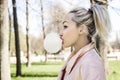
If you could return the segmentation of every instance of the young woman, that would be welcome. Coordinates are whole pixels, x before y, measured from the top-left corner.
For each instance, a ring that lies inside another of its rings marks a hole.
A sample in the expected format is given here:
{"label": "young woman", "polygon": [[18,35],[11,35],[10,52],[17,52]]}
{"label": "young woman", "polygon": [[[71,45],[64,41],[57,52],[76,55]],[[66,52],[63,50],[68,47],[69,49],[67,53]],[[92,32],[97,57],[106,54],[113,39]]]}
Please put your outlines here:
{"label": "young woman", "polygon": [[60,34],[61,40],[62,38],[62,43],[64,48],[72,46],[74,49],[72,53],[70,55],[68,59],[64,65],[61,71],[58,76],[58,79],[56,80],[106,80],[104,70],[102,61],[95,48],[95,44],[93,40],[93,39],[97,33],[102,38],[104,39],[107,35],[110,28],[109,29],[110,25],[108,24],[110,24],[109,17],[106,9],[103,7],[96,4],[95,4],[88,10],[87,10],[83,8],[77,8],[69,12],[68,15],[67,14],[63,23],[63,29]]}

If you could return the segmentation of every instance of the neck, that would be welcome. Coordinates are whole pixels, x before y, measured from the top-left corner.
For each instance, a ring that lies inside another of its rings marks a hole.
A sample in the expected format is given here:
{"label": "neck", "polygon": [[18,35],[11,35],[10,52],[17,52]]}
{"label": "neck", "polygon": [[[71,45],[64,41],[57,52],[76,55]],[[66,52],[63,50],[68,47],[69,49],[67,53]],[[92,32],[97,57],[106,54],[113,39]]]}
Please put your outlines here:
{"label": "neck", "polygon": [[75,43],[73,47],[74,47],[75,53],[79,51],[80,49],[90,43],[90,42],[87,37],[81,37],[83,38],[80,37],[76,43]]}

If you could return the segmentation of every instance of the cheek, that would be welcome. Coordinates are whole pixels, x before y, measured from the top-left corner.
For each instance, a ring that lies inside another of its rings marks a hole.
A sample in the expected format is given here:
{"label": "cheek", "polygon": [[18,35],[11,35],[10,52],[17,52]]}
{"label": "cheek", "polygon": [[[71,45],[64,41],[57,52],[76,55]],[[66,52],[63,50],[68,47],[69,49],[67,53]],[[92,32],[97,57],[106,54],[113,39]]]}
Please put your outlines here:
{"label": "cheek", "polygon": [[70,29],[69,29],[65,31],[63,36],[64,40],[64,45],[68,46],[67,47],[71,46],[77,41],[78,37],[77,29],[73,28],[72,28]]}

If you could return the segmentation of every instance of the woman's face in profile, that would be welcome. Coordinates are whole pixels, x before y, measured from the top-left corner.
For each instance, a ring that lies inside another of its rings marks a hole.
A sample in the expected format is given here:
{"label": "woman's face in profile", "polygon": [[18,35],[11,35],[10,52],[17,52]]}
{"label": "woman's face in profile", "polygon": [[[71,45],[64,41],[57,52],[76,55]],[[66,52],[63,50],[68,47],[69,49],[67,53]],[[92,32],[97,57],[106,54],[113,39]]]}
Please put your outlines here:
{"label": "woman's face in profile", "polygon": [[77,27],[75,22],[70,19],[69,17],[65,17],[65,20],[63,22],[62,30],[60,34],[61,36],[63,48],[69,47],[74,45],[78,39],[79,37],[79,31]]}

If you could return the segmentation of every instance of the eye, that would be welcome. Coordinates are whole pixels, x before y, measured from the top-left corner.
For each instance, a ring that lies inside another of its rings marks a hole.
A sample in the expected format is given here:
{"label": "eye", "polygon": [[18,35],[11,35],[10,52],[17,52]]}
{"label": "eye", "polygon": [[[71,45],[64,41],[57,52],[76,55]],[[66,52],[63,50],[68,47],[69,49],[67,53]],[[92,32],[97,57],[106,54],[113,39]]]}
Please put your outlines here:
{"label": "eye", "polygon": [[64,25],[64,29],[68,28],[68,26]]}

